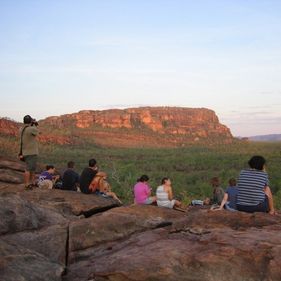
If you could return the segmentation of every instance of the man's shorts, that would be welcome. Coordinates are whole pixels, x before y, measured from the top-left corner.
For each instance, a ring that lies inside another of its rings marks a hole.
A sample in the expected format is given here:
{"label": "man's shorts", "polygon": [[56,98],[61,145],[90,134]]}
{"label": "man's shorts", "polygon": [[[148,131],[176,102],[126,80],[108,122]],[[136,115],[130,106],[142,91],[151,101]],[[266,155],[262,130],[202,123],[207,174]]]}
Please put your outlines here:
{"label": "man's shorts", "polygon": [[24,156],[24,160],[26,164],[26,171],[33,172],[37,171],[36,170],[37,163],[38,157],[37,155],[26,155],[28,156]]}

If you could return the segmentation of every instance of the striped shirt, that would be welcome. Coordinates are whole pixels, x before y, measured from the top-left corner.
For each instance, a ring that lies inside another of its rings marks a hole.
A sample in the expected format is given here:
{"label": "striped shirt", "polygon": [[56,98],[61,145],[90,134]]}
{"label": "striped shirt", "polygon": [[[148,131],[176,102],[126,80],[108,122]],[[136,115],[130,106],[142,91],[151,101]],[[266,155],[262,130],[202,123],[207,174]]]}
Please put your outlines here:
{"label": "striped shirt", "polygon": [[158,187],[156,193],[157,201],[157,205],[161,207],[171,208],[171,210],[174,206],[175,202],[175,200],[169,200],[169,196],[167,192],[164,190],[164,186],[162,185]]}
{"label": "striped shirt", "polygon": [[265,199],[265,195],[264,188],[268,185],[269,185],[268,175],[266,172],[252,169],[247,169],[241,171],[238,182],[238,189],[237,204],[240,205],[255,206],[264,201]]}

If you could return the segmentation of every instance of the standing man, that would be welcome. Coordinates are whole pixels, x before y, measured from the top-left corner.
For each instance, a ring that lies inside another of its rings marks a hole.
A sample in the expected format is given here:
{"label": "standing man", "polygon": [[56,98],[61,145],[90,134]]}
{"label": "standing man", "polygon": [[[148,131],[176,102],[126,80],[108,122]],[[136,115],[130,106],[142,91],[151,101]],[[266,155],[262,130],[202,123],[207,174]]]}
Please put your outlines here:
{"label": "standing man", "polygon": [[26,164],[26,167],[24,177],[25,189],[32,189],[35,185],[35,174],[37,162],[38,154],[38,144],[37,137],[39,133],[38,127],[37,129],[38,124],[35,119],[33,119],[29,114],[23,117],[24,127],[20,131],[21,143],[21,147],[20,158],[23,158]]}

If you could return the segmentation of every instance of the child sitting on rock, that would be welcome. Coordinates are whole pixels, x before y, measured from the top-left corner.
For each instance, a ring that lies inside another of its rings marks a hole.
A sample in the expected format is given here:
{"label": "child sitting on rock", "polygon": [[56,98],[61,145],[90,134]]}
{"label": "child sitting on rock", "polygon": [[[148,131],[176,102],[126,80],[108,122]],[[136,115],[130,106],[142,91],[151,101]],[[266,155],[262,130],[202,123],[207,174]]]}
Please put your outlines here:
{"label": "child sitting on rock", "polygon": [[233,178],[229,180],[229,187],[227,188],[225,192],[224,197],[218,210],[223,210],[223,208],[230,211],[236,211],[237,209],[236,205],[237,201],[238,190],[236,182],[237,181]]}
{"label": "child sitting on rock", "polygon": [[39,188],[48,189],[52,189],[55,182],[58,180],[59,176],[60,175],[55,176],[55,167],[52,165],[47,165],[46,168],[46,170],[40,174],[38,184]]}
{"label": "child sitting on rock", "polygon": [[224,191],[220,186],[220,181],[218,177],[215,177],[211,179],[211,184],[213,188],[213,197],[211,201],[211,204],[215,205],[219,205],[220,206],[223,200],[224,196]]}
{"label": "child sitting on rock", "polygon": [[111,188],[108,182],[107,181],[107,174],[103,172],[98,172],[92,181],[89,188],[91,192],[97,194],[95,195],[100,195],[106,197],[111,197],[117,201],[121,204],[122,204],[121,200],[119,199],[115,193],[111,191]]}

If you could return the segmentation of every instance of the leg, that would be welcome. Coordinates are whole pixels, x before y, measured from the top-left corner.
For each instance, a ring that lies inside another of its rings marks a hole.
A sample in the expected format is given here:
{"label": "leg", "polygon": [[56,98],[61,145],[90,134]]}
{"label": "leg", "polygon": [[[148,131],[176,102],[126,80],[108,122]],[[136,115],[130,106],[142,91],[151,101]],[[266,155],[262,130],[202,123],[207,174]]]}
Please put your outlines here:
{"label": "leg", "polygon": [[43,180],[43,181],[39,183],[39,187],[43,189],[52,189],[53,187],[53,182],[50,180]]}
{"label": "leg", "polygon": [[33,172],[30,172],[30,180],[31,184],[35,185],[35,172],[31,171]]}
{"label": "leg", "polygon": [[26,158],[25,159],[26,167],[24,176],[25,186],[28,187],[32,184],[34,185],[35,183],[35,175],[37,160],[37,155],[28,155],[24,157]]}
{"label": "leg", "polygon": [[187,212],[188,209],[184,206],[182,204],[179,200],[175,200],[174,204],[173,209],[183,212]]}
{"label": "leg", "polygon": [[271,190],[269,186],[266,186],[264,190],[264,191],[268,198],[269,210],[269,214],[273,215],[275,214],[274,205],[273,198]]}
{"label": "leg", "polygon": [[123,203],[121,201],[114,192],[106,192],[105,194],[112,197],[116,200],[121,204]]}
{"label": "leg", "polygon": [[176,200],[175,199],[175,203],[174,206],[177,207],[181,207],[182,205],[182,203],[180,201]]}
{"label": "leg", "polygon": [[24,174],[24,179],[25,187],[28,187],[30,183],[31,173],[30,172],[26,170]]}

